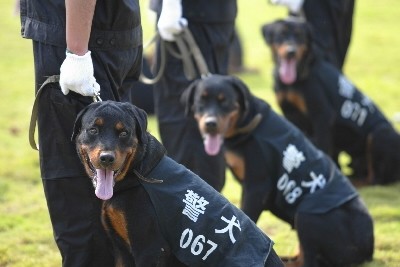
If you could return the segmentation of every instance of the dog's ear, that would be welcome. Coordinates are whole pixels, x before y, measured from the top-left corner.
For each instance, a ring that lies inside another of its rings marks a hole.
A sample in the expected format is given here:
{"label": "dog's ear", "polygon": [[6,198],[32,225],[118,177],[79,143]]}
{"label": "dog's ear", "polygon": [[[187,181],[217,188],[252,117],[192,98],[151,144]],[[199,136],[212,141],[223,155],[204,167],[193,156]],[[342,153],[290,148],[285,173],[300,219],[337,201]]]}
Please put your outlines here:
{"label": "dog's ear", "polygon": [[264,24],[261,29],[263,37],[264,37],[265,42],[269,45],[271,45],[273,40],[274,29],[275,23],[270,23],[268,24]]}
{"label": "dog's ear", "polygon": [[240,105],[243,113],[243,117],[246,115],[249,110],[249,105],[250,105],[249,101],[250,97],[250,91],[246,84],[241,80],[240,79],[233,76],[228,76],[229,81],[237,93],[239,102]]}
{"label": "dog's ear", "polygon": [[137,107],[132,104],[127,102],[123,102],[122,107],[134,118],[136,125],[136,134],[139,139],[142,143],[146,142],[147,138],[147,113],[143,110]]}
{"label": "dog's ear", "polygon": [[74,142],[76,141],[76,138],[79,134],[81,130],[82,124],[82,119],[83,117],[89,109],[95,106],[97,106],[101,104],[101,102],[94,102],[88,105],[79,112],[76,118],[74,123],[73,132],[71,137],[71,141]]}
{"label": "dog's ear", "polygon": [[194,101],[194,97],[195,91],[200,81],[201,80],[195,80],[188,86],[182,94],[180,100],[183,105],[185,105],[185,115],[187,116],[191,113]]}
{"label": "dog's ear", "polygon": [[307,41],[309,44],[313,43],[314,38],[315,38],[314,34],[314,30],[312,25],[308,22],[303,23],[305,24],[304,26],[306,31],[307,37]]}

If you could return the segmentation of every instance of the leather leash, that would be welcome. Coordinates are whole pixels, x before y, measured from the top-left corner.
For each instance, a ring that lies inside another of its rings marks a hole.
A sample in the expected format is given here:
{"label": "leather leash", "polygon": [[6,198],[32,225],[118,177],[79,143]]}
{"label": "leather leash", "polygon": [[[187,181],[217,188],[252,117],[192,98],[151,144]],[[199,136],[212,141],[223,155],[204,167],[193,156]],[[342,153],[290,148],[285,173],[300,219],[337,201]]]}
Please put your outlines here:
{"label": "leather leash", "polygon": [[[36,93],[35,98],[32,109],[30,122],[29,129],[29,142],[31,147],[35,150],[39,150],[39,148],[35,140],[35,132],[38,115],[38,105],[40,97],[43,91],[46,86],[47,85],[51,83],[58,83],[61,76],[57,75],[53,75],[48,77],[41,86]],[[100,98],[100,93],[98,93],[93,96],[93,101],[95,102],[102,101],[101,96]]]}
{"label": "leather leash", "polygon": [[31,147],[36,150],[39,150],[37,143],[36,145],[35,137],[35,133],[36,125],[38,114],[38,101],[42,92],[46,85],[50,84],[51,83],[58,83],[60,78],[59,75],[52,75],[54,76],[49,76],[41,86],[36,93],[34,103],[32,109],[30,122],[29,131],[29,142]]}
{"label": "leather leash", "polygon": [[[182,60],[183,64],[184,74],[188,80],[194,80],[197,76],[197,72],[199,72],[201,78],[203,78],[211,75],[208,69],[207,65],[201,52],[190,31],[186,25],[180,34],[176,35],[175,42],[178,49],[173,48],[172,43],[166,41],[161,38],[158,32],[156,34],[149,43],[144,46],[144,50],[150,45],[158,40],[160,41],[160,66],[158,71],[154,78],[150,78],[146,77],[142,72],[140,76],[140,81],[146,84],[154,84],[160,80],[165,70],[166,58],[166,53],[168,52],[173,56]],[[197,66],[195,68],[194,62]]]}

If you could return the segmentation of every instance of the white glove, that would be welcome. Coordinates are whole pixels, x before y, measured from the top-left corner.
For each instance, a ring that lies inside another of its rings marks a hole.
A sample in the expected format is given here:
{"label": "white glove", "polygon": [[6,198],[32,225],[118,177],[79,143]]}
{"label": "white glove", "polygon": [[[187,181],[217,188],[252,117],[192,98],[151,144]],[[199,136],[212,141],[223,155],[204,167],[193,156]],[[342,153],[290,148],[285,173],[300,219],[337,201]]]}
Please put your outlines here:
{"label": "white glove", "polygon": [[68,94],[70,90],[75,92],[84,96],[93,96],[100,92],[100,87],[95,78],[94,77],[94,71],[93,64],[90,50],[85,55],[81,56],[66,52],[66,58],[62,64],[60,70],[60,86],[62,91],[64,95]]}
{"label": "white glove", "polygon": [[158,30],[162,38],[167,41],[174,41],[175,39],[174,35],[178,34],[182,31],[183,27],[187,25],[187,20],[182,17],[182,9],[181,0],[163,0],[162,8],[159,20],[157,24]]}
{"label": "white glove", "polygon": [[270,0],[271,3],[277,5],[283,5],[287,6],[290,12],[298,14],[300,10],[301,9],[304,2],[304,0]]}

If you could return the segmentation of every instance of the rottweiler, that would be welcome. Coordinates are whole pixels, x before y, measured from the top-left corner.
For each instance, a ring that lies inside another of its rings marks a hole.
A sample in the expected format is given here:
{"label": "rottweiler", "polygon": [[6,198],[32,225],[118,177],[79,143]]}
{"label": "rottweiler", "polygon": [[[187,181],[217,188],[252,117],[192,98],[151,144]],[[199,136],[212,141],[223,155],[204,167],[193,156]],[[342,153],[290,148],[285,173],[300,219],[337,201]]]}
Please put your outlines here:
{"label": "rottweiler", "polygon": [[314,43],[312,27],[303,20],[287,18],[263,25],[262,33],[267,45],[271,48],[274,64],[274,90],[280,107],[284,115],[288,119],[304,132],[314,143],[318,147],[332,157],[338,165],[338,157],[341,152],[346,152],[352,160],[350,165],[353,169],[354,182],[361,184],[386,184],[400,180],[400,136],[374,102],[363,93],[336,67],[322,58],[320,50]]}
{"label": "rottweiler", "polygon": [[300,130],[287,120],[273,111],[267,102],[251,94],[247,86],[239,78],[223,75],[214,75],[194,82],[182,94],[182,101],[186,106],[186,112],[197,120],[199,129],[204,139],[204,146],[207,153],[214,154],[223,148],[226,161],[234,176],[242,187],[241,209],[256,223],[263,210],[268,210],[281,219],[289,224],[296,230],[304,260],[299,257],[296,266],[314,267],[319,266],[348,266],[372,259],[374,239],[372,219],[365,205],[350,182],[339,170],[332,160],[309,141]]}
{"label": "rottweiler", "polygon": [[90,104],[77,115],[72,138],[76,143],[78,154],[88,175],[93,182],[96,196],[103,200],[102,215],[102,222],[113,244],[116,259],[115,266],[156,267],[203,266],[278,266],[284,265],[273,249],[273,242],[241,211],[199,177],[165,155],[165,149],[147,130],[147,117],[144,111],[129,103],[105,101]]}

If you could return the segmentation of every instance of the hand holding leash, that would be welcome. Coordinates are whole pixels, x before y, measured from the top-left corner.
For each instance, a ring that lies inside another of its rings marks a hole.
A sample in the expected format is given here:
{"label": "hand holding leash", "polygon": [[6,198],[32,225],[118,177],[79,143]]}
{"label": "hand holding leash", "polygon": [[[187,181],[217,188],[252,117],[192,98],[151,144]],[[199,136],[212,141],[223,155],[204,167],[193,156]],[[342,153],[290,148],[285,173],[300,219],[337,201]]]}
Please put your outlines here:
{"label": "hand holding leash", "polygon": [[304,0],[270,0],[270,4],[271,3],[275,5],[282,5],[287,6],[287,7],[291,13],[293,13],[298,14],[300,11],[302,7]]}
{"label": "hand holding leash", "polygon": [[163,0],[162,9],[159,20],[157,24],[158,30],[160,35],[164,40],[169,41],[175,41],[175,35],[181,33],[183,29],[183,27],[187,25],[187,20],[182,17],[182,9],[181,0]]}
{"label": "hand holding leash", "polygon": [[66,54],[66,58],[62,64],[60,70],[60,85],[62,92],[66,95],[71,91],[73,91],[84,96],[93,96],[98,95],[100,91],[100,87],[95,78],[94,77],[94,71],[93,64],[90,50],[85,55],[81,56],[73,54],[67,51]]}

